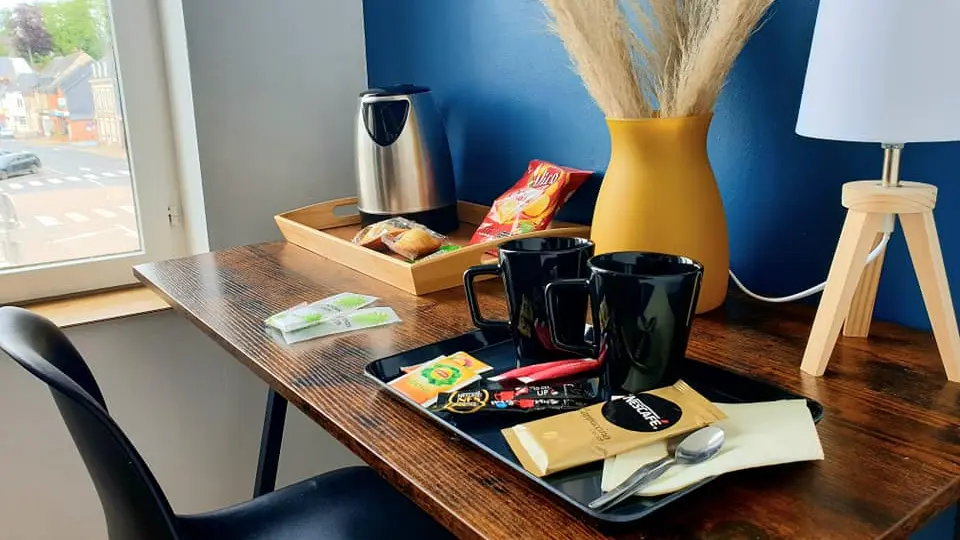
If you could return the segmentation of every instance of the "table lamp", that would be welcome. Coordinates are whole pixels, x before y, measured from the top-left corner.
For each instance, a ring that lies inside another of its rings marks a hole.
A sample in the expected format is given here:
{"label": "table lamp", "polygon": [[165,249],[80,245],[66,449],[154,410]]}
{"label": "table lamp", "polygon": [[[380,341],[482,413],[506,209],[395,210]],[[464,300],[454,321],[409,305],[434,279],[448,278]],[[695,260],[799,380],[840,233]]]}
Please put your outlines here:
{"label": "table lamp", "polygon": [[899,180],[899,159],[905,143],[960,140],[960,67],[956,58],[960,51],[960,0],[820,0],[796,130],[802,136],[823,139],[879,143],[884,153],[882,179],[848,182],[842,187],[842,204],[848,211],[801,365],[801,371],[817,376],[823,375],[845,320],[844,335],[864,337],[868,335],[883,256],[866,265],[870,249],[893,230],[895,216],[899,217],[940,354],[949,380],[960,381],[960,338],[933,214],[937,193],[936,185]]}

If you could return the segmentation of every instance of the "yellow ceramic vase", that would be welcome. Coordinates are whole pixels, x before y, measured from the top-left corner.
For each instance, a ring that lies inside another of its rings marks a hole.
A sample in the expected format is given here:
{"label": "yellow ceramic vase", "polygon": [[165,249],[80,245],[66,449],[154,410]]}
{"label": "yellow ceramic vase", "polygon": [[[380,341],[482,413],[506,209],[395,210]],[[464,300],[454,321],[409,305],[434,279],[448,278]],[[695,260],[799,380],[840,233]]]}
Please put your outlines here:
{"label": "yellow ceramic vase", "polygon": [[706,141],[712,114],[698,116],[655,119],[607,119],[611,140],[611,158],[597,199],[592,225],[592,236],[597,254],[618,251],[649,251],[686,256],[701,262],[706,268],[696,313],[702,313],[722,305],[727,291],[729,263],[728,233],[721,197],[707,156]]}

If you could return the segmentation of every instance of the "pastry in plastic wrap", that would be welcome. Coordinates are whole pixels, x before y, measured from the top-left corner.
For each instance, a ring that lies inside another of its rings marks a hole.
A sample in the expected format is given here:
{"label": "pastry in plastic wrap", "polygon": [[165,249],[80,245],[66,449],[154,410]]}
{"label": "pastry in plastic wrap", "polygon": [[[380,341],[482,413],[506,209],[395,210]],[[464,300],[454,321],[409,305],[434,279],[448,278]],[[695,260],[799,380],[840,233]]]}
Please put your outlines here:
{"label": "pastry in plastic wrap", "polygon": [[374,223],[364,228],[353,238],[352,242],[363,247],[380,251],[387,249],[383,238],[397,235],[411,229],[417,225],[416,223],[404,218],[397,217]]}
{"label": "pastry in plastic wrap", "polygon": [[383,241],[389,250],[400,255],[408,260],[413,261],[433,253],[443,245],[444,237],[424,227],[419,225],[395,235],[388,235],[383,237]]}

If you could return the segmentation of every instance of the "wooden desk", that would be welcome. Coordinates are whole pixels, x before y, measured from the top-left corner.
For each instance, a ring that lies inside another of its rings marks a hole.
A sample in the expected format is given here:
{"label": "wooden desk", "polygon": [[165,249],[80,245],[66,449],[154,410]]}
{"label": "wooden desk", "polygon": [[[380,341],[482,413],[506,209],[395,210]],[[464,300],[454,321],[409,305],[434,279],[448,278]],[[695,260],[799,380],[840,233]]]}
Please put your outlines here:
{"label": "wooden desk", "polygon": [[[451,290],[417,298],[291,245],[275,242],[136,267],[137,276],[274,388],[455,533],[466,538],[603,538],[603,534],[520,475],[446,433],[380,391],[360,374],[363,366],[371,360],[463,333],[472,329],[461,290]],[[729,474],[628,530],[610,534],[619,538],[831,539],[903,538],[960,499],[960,385],[947,382],[930,335],[887,324],[875,324],[872,339],[841,339],[826,377],[819,379],[801,374],[799,364],[814,312],[807,306],[768,306],[732,298],[727,306],[696,321],[688,355],[775,383],[824,403],[827,414],[818,427],[827,459],[823,462],[762,469]],[[400,314],[403,324],[288,346],[276,343],[263,331],[263,318],[300,301],[317,299],[344,291],[376,295]],[[504,307],[495,282],[481,285],[481,304],[487,313]]]}

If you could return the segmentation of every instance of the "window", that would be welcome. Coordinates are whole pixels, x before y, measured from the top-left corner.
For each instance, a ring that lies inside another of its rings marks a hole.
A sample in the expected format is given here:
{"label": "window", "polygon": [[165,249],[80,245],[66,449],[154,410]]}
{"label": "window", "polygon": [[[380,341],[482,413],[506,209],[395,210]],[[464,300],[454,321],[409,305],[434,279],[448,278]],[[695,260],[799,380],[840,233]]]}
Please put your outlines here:
{"label": "window", "polygon": [[[182,255],[186,249],[183,229],[170,218],[170,208],[179,206],[167,81],[166,71],[156,7],[154,0],[125,0],[121,2],[91,2],[87,0],[61,0],[17,6],[12,12],[14,26],[22,9],[28,22],[31,9],[41,11],[47,31],[58,44],[57,32],[83,28],[101,29],[100,42],[81,50],[56,50],[34,57],[39,80],[48,82],[47,95],[56,96],[57,107],[25,112],[38,116],[35,137],[0,139],[0,152],[23,153],[21,165],[0,165],[0,304],[134,283],[131,265]],[[113,95],[120,95],[124,121],[117,123],[115,134],[98,128],[95,105],[113,104]],[[94,89],[89,84],[90,63],[100,60],[115,61],[116,67],[105,86]],[[63,18],[47,16],[57,10],[69,17],[85,17],[87,12],[93,20],[64,25]],[[74,4],[94,7],[78,10]],[[101,6],[111,5],[111,13]]]}

